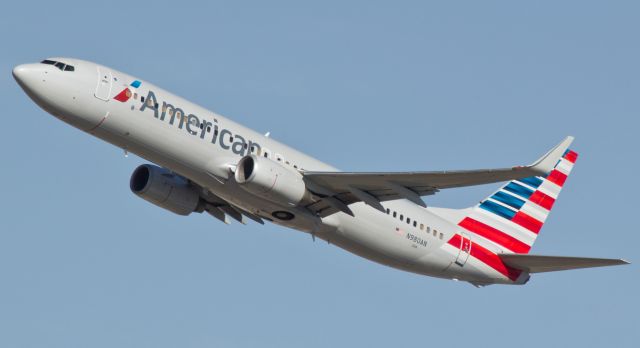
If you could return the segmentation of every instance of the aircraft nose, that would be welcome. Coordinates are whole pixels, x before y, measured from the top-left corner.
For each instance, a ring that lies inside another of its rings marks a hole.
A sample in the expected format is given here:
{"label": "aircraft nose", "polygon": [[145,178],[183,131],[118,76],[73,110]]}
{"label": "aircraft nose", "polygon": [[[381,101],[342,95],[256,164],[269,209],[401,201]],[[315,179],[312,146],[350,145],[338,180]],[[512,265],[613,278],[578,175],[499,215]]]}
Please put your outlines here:
{"label": "aircraft nose", "polygon": [[38,81],[42,81],[42,68],[37,64],[22,64],[13,68],[12,73],[13,77],[17,82],[27,93],[32,92],[37,88]]}
{"label": "aircraft nose", "polygon": [[29,72],[29,65],[27,64],[21,64],[13,68],[12,73],[12,74],[14,78],[18,83],[23,84],[26,78],[26,76]]}

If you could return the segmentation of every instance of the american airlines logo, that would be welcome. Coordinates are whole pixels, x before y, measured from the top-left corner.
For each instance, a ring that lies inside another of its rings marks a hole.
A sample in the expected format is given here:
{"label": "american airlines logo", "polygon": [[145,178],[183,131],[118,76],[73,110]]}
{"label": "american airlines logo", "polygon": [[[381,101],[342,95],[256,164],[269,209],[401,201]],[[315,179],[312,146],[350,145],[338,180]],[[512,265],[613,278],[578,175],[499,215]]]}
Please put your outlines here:
{"label": "american airlines logo", "polygon": [[[165,101],[160,106],[154,92],[150,90],[142,101],[139,111],[143,112],[148,109],[152,110],[156,119],[167,122],[171,125],[176,125],[178,129],[183,129],[189,134],[209,141],[213,144],[218,144],[223,150],[229,150],[235,154],[242,156],[248,153],[255,153],[261,156],[269,157],[271,152],[257,143],[239,134],[235,134],[230,130],[219,125],[217,119],[213,117],[213,122],[191,113],[187,113],[181,108]],[[130,98],[132,92],[127,88],[119,93],[114,99],[124,102]]]}
{"label": "american airlines logo", "polygon": [[[127,87],[114,97],[115,100],[119,101],[124,103],[130,99],[132,95],[132,91]],[[134,80],[130,85],[131,87],[136,88],[140,87],[141,83],[139,80]]]}

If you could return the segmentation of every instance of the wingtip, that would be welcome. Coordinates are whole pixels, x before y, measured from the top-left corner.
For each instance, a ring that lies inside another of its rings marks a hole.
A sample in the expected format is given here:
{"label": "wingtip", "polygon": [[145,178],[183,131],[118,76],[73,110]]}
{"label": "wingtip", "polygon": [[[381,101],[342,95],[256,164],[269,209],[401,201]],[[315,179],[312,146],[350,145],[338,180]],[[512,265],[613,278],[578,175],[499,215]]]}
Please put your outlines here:
{"label": "wingtip", "polygon": [[559,161],[575,139],[573,136],[567,136],[557,145],[550,150],[543,156],[531,165],[532,169],[536,170],[545,175],[551,171],[552,171],[558,161]]}

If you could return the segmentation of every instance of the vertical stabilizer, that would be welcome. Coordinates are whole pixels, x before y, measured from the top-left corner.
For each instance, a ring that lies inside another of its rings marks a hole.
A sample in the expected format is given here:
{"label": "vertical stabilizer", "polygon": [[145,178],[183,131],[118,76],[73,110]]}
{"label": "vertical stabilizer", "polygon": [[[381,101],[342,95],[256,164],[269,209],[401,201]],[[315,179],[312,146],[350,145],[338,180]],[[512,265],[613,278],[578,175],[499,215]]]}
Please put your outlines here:
{"label": "vertical stabilizer", "polygon": [[578,157],[577,153],[567,149],[562,157],[546,176],[535,176],[509,182],[493,194],[468,211],[468,215],[463,217],[458,223],[458,225],[484,240],[497,246],[505,253],[525,254],[529,252],[561,191]]}

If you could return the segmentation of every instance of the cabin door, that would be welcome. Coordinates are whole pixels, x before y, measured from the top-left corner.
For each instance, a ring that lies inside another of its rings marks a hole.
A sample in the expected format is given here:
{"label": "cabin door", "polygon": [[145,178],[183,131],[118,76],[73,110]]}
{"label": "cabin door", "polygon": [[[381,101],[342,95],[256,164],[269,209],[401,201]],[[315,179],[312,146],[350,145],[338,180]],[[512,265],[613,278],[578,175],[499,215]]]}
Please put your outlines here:
{"label": "cabin door", "polygon": [[460,249],[457,257],[455,262],[460,266],[464,266],[470,254],[471,249],[472,247],[472,243],[467,233],[462,232],[461,235]]}
{"label": "cabin door", "polygon": [[97,69],[98,78],[97,82],[97,86],[94,94],[96,98],[106,101],[108,101],[110,97],[112,88],[112,81],[113,79],[110,70],[103,67],[98,66]]}

